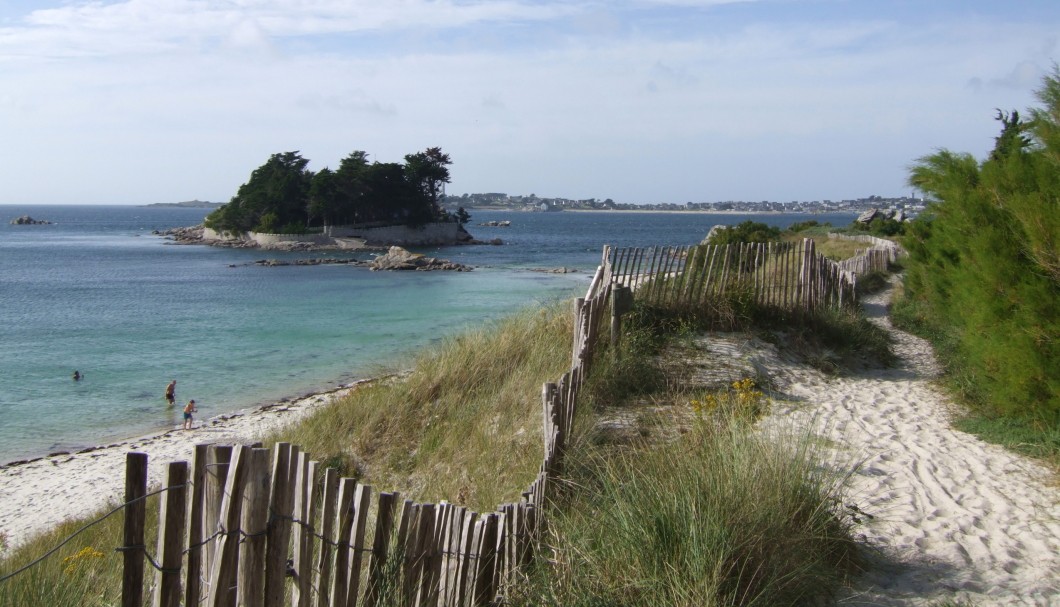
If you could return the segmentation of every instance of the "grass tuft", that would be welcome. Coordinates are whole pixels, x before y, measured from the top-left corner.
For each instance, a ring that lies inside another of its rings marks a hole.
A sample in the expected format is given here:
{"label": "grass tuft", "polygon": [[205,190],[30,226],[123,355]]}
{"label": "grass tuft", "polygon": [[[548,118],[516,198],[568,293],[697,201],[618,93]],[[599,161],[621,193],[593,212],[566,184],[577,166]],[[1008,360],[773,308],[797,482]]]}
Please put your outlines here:
{"label": "grass tuft", "polygon": [[581,440],[571,455],[570,482],[578,488],[550,520],[555,558],[548,587],[531,584],[515,604],[679,606],[749,605],[804,605],[829,596],[859,564],[857,548],[847,521],[832,512],[846,477],[818,465],[812,436],[760,436],[740,416],[720,417],[717,424],[703,424],[674,442],[629,450],[609,449]]}

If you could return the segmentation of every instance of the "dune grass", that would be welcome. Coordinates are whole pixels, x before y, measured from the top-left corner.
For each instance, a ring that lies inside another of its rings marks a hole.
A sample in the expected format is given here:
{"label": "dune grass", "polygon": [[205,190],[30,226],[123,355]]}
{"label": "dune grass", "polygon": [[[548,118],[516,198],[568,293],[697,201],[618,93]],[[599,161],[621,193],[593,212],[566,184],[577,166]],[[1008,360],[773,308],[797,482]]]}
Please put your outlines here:
{"label": "dune grass", "polygon": [[[0,607],[23,607],[39,605],[53,607],[101,607],[119,604],[121,597],[123,555],[114,549],[121,545],[123,522],[122,512],[118,511],[78,535],[50,556],[20,574],[0,583]],[[62,523],[5,554],[0,559],[0,577],[12,573],[50,551],[83,527],[113,511],[118,506],[116,502],[82,517]],[[157,538],[158,497],[150,497],[147,501],[147,517],[145,525],[145,542],[150,553],[154,555]],[[154,570],[148,567],[145,576],[145,589],[154,584]]]}
{"label": "dune grass", "polygon": [[857,565],[857,548],[846,523],[832,513],[844,477],[817,466],[809,437],[765,437],[754,434],[741,421],[727,420],[718,427],[704,426],[669,444],[631,450],[608,450],[584,440],[572,454],[572,498],[550,519],[555,555],[548,582],[526,593],[526,604],[682,606],[741,605],[803,605],[828,596]]}
{"label": "dune grass", "polygon": [[447,339],[415,356],[409,373],[362,386],[349,396],[316,412],[306,420],[269,438],[298,444],[314,457],[370,485],[403,492],[405,498],[427,501],[447,500],[482,511],[491,511],[500,503],[517,500],[536,476],[542,455],[540,396],[541,384],[555,380],[570,367],[572,318],[567,303],[532,309]]}

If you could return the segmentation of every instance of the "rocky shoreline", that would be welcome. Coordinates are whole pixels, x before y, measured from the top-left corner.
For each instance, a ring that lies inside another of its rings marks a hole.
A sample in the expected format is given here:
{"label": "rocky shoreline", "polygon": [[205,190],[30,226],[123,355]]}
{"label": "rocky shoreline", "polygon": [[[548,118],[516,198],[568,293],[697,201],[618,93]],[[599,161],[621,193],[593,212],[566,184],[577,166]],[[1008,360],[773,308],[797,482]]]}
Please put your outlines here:
{"label": "rocky shoreline", "polygon": [[299,266],[328,265],[350,265],[358,267],[364,267],[374,271],[453,271],[464,272],[473,270],[473,267],[441,259],[410,252],[401,247],[393,246],[388,249],[386,253],[369,260],[363,260],[344,258],[312,258],[291,260],[269,259],[258,260],[247,265],[254,265],[268,267]]}
{"label": "rocky shoreline", "polygon": [[[295,252],[300,251],[354,251],[383,253],[370,260],[362,260],[347,258],[313,258],[292,260],[266,259],[254,261],[253,265],[269,267],[328,265],[350,265],[367,268],[374,271],[471,271],[473,267],[411,252],[399,246],[374,246],[360,242],[353,246],[345,241],[335,244],[326,244],[298,241],[283,241],[262,245],[251,240],[233,239],[206,239],[204,225],[193,226],[154,231],[155,235],[171,238],[175,244],[188,245],[192,244],[236,248],[249,248],[267,250]],[[498,238],[488,243],[471,239],[460,244],[502,244]]]}

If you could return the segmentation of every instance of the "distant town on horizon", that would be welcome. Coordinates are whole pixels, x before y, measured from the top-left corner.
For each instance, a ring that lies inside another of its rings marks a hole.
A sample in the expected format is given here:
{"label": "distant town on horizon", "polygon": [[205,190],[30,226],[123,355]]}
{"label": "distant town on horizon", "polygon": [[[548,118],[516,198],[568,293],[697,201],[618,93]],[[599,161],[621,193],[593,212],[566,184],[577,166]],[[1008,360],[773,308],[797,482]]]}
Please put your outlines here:
{"label": "distant town on horizon", "polygon": [[662,211],[745,212],[810,213],[848,212],[855,215],[873,209],[903,210],[908,214],[916,214],[924,209],[925,202],[923,198],[905,197],[883,197],[876,195],[856,199],[777,202],[773,201],[735,201],[668,203],[648,203],[644,204],[618,203],[609,198],[601,200],[594,198],[589,199],[543,198],[532,194],[525,196],[500,193],[445,195],[441,200],[445,206],[455,208],[460,206],[471,209],[501,209],[527,211],[595,210]]}
{"label": "distant town on horizon", "polygon": [[[445,207],[453,209],[463,207],[468,209],[549,212],[568,210],[586,211],[597,210],[626,211],[670,211],[812,213],[846,213],[857,214],[873,209],[903,210],[910,215],[915,215],[924,210],[925,199],[910,196],[898,197],[883,197],[876,195],[856,199],[777,202],[773,201],[735,201],[668,203],[653,203],[637,204],[616,202],[609,198],[601,200],[596,198],[578,199],[538,197],[534,194],[526,195],[511,195],[504,193],[465,193],[460,195],[444,195],[440,201]],[[145,205],[151,207],[216,208],[227,203],[195,200],[169,203],[156,203]]]}

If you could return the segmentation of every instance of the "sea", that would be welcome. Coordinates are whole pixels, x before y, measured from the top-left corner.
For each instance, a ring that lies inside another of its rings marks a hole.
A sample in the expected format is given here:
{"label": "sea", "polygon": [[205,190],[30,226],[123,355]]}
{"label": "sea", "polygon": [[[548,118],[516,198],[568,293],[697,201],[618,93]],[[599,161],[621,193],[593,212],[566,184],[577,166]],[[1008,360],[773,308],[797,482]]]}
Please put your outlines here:
{"label": "sea", "polygon": [[[179,426],[180,405],[195,398],[202,419],[320,391],[401,369],[418,349],[521,310],[584,294],[606,243],[618,246],[686,245],[700,242],[713,225],[731,225],[750,219],[780,227],[811,219],[839,226],[852,222],[851,214],[726,214],[654,212],[561,212],[473,211],[468,229],[478,240],[501,239],[505,244],[421,248],[412,250],[475,267],[472,272],[374,272],[350,265],[259,266],[257,260],[320,257],[368,257],[373,253],[285,252],[175,244],[155,231],[202,223],[206,209],[153,206],[0,205],[0,463],[81,449]],[[49,225],[10,225],[10,220],[23,215],[50,221]],[[163,389],[175,378],[178,407],[167,406]],[[478,223],[509,220],[511,227],[485,227]],[[558,268],[577,270],[569,273],[540,272]],[[72,380],[75,369],[84,379]]]}

